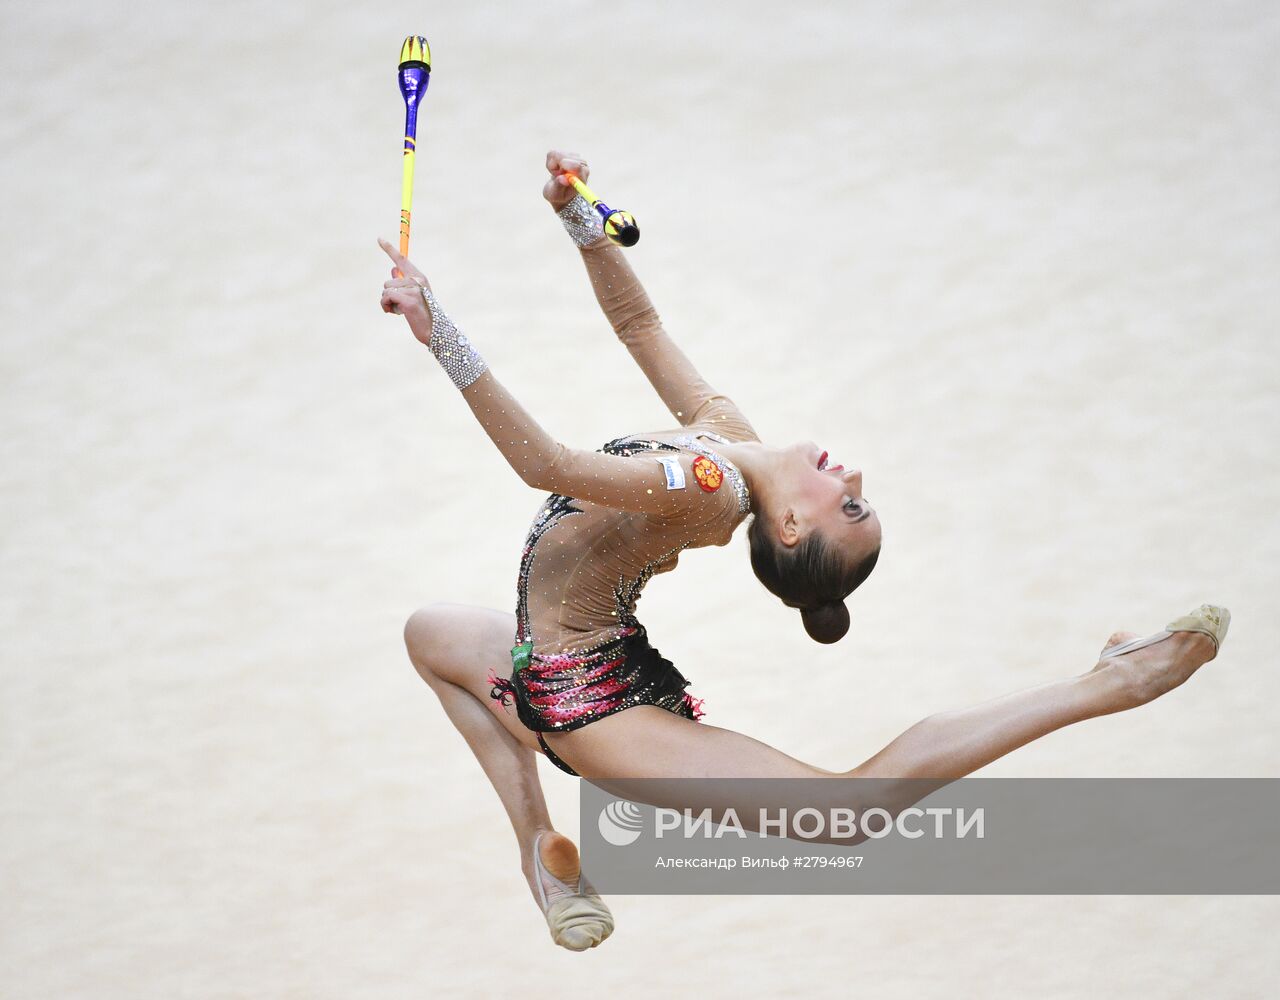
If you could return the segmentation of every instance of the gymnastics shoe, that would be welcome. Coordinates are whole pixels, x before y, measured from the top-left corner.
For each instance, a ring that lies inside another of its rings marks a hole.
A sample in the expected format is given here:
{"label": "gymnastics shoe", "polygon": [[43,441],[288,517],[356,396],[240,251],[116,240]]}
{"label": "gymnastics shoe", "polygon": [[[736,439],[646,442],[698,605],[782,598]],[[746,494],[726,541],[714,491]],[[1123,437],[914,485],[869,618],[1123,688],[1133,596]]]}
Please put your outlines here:
{"label": "gymnastics shoe", "polygon": [[1101,658],[1112,658],[1126,654],[1164,640],[1176,632],[1197,632],[1207,636],[1214,642],[1215,656],[1226,636],[1231,618],[1229,609],[1203,603],[1198,609],[1169,623],[1163,631],[1121,643],[1103,650]]}
{"label": "gymnastics shoe", "polygon": [[608,907],[587,881],[579,869],[572,888],[551,873],[542,862],[541,846],[545,832],[538,835],[533,846],[533,854],[539,903],[545,915],[552,939],[557,945],[573,951],[583,951],[596,946],[609,937],[614,928],[613,917]]}

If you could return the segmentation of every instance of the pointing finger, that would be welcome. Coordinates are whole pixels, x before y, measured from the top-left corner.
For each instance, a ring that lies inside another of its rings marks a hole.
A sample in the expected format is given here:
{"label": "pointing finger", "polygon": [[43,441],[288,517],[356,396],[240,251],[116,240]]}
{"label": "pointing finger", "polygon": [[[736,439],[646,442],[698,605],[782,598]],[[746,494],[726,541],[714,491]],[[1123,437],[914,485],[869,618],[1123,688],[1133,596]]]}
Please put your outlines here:
{"label": "pointing finger", "polygon": [[400,270],[404,271],[408,260],[400,254],[386,239],[379,238],[379,245]]}

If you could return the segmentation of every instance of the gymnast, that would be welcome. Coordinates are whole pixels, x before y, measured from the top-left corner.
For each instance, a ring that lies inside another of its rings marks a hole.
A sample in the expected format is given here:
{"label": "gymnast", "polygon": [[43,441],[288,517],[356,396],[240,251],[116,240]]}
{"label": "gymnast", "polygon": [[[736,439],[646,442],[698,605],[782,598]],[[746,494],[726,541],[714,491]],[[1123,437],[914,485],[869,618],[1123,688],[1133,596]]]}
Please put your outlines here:
{"label": "gymnast", "polygon": [[634,611],[642,589],[653,575],[673,570],[683,549],[725,544],[746,518],[751,566],[763,586],[800,614],[807,633],[818,642],[836,642],[849,628],[848,596],[870,576],[881,551],[881,521],[864,496],[862,472],[835,463],[811,441],[780,448],[764,444],[733,401],[710,386],[667,333],[620,249],[605,238],[599,217],[568,183],[567,173],[587,180],[590,166],[577,154],[551,151],[543,193],[580,252],[599,304],[620,339],[680,426],[619,437],[593,452],[564,445],[548,434],[494,376],[476,349],[442,310],[424,274],[384,240],[379,243],[395,265],[380,297],[383,311],[404,316],[414,336],[434,354],[495,446],[526,485],[548,494],[535,516],[520,559],[515,613],[447,604],[427,606],[411,615],[404,632],[410,658],[472,750],[505,807],[518,840],[523,871],[556,943],[577,952],[597,945],[613,931],[613,917],[581,873],[576,845],[553,829],[535,767],[538,751],[564,772],[592,779],[706,777],[862,777],[955,780],[1065,725],[1139,706],[1178,686],[1215,656],[1229,624],[1229,612],[1207,604],[1151,636],[1114,633],[1096,665],[1083,674],[923,720],[848,772],[832,772],[804,763],[752,738],[698,721],[703,709],[682,673],[654,647]]}

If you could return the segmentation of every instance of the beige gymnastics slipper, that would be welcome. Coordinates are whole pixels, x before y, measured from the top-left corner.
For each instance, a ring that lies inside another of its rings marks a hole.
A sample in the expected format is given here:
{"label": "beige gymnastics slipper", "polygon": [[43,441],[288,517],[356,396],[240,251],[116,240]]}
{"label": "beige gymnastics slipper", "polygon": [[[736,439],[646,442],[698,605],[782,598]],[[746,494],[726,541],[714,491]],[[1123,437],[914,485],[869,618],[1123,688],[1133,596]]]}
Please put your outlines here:
{"label": "beige gymnastics slipper", "polygon": [[583,951],[596,946],[608,938],[614,928],[614,920],[608,907],[579,871],[575,885],[571,887],[547,870],[542,860],[541,843],[544,833],[538,835],[533,846],[533,858],[537,879],[538,899],[545,916],[553,941],[558,945],[574,951]]}
{"label": "beige gymnastics slipper", "polygon": [[1218,606],[1204,604],[1192,612],[1169,623],[1164,631],[1138,638],[1104,649],[1101,655],[1104,659],[1123,655],[1164,640],[1177,632],[1196,632],[1206,635],[1213,641],[1216,654],[1226,636],[1231,618],[1229,610]]}

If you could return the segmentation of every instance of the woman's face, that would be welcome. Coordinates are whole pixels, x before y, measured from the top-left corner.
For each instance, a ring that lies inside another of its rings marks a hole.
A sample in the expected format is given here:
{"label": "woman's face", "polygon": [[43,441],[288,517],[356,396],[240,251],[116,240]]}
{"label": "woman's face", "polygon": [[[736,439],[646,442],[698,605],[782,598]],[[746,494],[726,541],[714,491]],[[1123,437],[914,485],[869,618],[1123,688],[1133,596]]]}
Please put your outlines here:
{"label": "woman's face", "polygon": [[814,530],[820,531],[828,543],[839,548],[851,562],[859,562],[877,549],[881,541],[881,527],[877,514],[862,495],[862,472],[830,461],[827,453],[812,442],[804,442],[786,450],[786,508],[779,529],[783,543],[789,545],[801,540]]}

